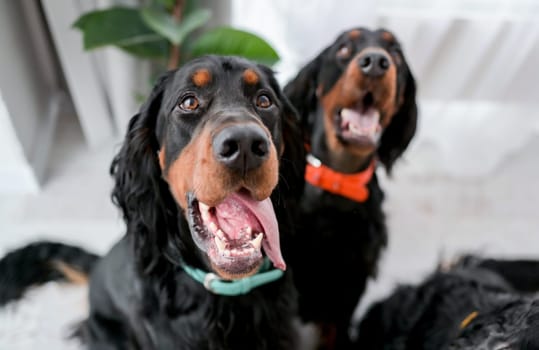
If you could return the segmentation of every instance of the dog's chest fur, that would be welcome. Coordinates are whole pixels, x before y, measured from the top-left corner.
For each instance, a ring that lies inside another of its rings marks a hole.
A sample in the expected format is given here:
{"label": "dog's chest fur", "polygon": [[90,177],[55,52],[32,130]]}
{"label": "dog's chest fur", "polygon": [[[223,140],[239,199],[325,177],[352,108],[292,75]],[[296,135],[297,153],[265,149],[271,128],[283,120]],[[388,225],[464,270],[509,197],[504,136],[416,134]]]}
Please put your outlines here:
{"label": "dog's chest fur", "polygon": [[[168,292],[162,292],[159,312],[151,313],[146,316],[155,349],[175,349],[177,344],[182,344],[182,349],[269,349],[294,349],[296,345],[295,332],[291,323],[295,310],[289,307],[295,303],[295,295],[289,292],[289,276],[270,284],[258,288],[245,295],[237,296],[219,296],[207,291],[203,286],[183,273],[179,273],[176,278],[178,287],[171,296]],[[174,302],[166,302],[172,297]]]}
{"label": "dog's chest fur", "polygon": [[291,264],[300,296],[300,313],[305,319],[328,320],[341,318],[343,313],[350,314],[354,311],[357,302],[365,287],[366,280],[375,275],[380,254],[387,243],[387,233],[384,214],[382,210],[383,195],[375,174],[368,185],[370,196],[366,202],[360,203],[326,192],[310,185],[306,186],[302,203],[302,220],[294,244]]}

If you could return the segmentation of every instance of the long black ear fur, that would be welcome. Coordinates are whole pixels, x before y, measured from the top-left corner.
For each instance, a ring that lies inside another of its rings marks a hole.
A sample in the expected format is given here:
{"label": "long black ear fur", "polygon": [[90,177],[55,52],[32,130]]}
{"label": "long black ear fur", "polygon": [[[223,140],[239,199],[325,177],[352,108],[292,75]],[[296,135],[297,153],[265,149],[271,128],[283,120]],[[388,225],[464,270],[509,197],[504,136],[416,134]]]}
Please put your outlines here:
{"label": "long black ear fur", "polygon": [[[316,109],[318,104],[316,91],[318,86],[318,74],[320,70],[323,58],[326,53],[327,49],[326,49],[300,70],[296,77],[286,84],[283,90],[285,94],[294,107],[298,112],[302,129],[305,130],[304,137],[309,138],[311,127],[315,120],[309,120],[314,117],[312,112]],[[310,141],[305,138],[306,143]]]}
{"label": "long black ear fur", "polygon": [[164,90],[173,72],[168,72],[159,79],[147,100],[136,115],[130,120],[128,128],[122,147],[113,160],[110,170],[115,182],[112,194],[113,202],[122,210],[124,219],[127,225],[127,233],[134,236],[135,252],[139,269],[146,273],[152,272],[159,263],[166,240],[167,235],[178,236],[169,230],[178,230],[176,221],[177,213],[176,205],[168,189],[168,185],[162,178],[157,154],[159,147],[155,129],[162,102]]}
{"label": "long black ear fur", "polygon": [[408,146],[415,133],[417,124],[417,115],[418,113],[416,101],[416,86],[414,78],[406,66],[407,73],[403,96],[403,102],[397,113],[393,117],[390,124],[383,132],[378,150],[378,158],[386,168],[386,172],[390,175],[394,163],[402,154]]}

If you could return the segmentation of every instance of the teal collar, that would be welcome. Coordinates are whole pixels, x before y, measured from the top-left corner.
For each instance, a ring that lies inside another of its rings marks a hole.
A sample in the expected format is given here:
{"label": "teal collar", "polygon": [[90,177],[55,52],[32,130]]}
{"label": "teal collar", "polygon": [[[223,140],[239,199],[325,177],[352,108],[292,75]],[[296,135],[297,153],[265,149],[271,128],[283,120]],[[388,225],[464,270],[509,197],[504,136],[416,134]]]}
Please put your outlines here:
{"label": "teal collar", "polygon": [[215,274],[211,272],[206,272],[200,269],[184,264],[182,267],[191,277],[202,284],[209,291],[215,294],[227,296],[234,296],[246,294],[256,287],[275,281],[283,276],[284,272],[278,269],[271,269],[271,263],[268,258],[265,258],[263,263],[258,272],[254,275],[233,281],[221,279]]}

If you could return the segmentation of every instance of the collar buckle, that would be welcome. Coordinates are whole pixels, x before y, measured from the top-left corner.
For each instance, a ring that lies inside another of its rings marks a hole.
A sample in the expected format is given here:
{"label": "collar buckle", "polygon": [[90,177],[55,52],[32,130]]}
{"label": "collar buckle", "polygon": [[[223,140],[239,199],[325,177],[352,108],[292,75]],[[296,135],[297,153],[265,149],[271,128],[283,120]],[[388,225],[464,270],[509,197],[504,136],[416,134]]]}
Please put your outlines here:
{"label": "collar buckle", "polygon": [[307,162],[314,167],[319,168],[322,164],[322,162],[320,160],[310,153],[308,153],[306,157]]}
{"label": "collar buckle", "polygon": [[209,291],[213,293],[215,293],[211,285],[213,281],[219,279],[219,278],[215,273],[209,272],[205,275],[203,282],[203,286]]}

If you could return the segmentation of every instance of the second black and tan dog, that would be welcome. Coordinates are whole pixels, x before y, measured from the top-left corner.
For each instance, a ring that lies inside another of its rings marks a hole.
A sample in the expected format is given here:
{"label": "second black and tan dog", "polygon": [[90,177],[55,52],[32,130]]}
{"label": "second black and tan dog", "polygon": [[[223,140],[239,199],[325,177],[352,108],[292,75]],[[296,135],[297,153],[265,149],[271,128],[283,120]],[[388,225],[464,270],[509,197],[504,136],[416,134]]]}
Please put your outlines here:
{"label": "second black and tan dog", "polygon": [[322,328],[326,347],[345,347],[348,342],[347,331],[350,318],[365,288],[369,278],[376,275],[377,263],[387,240],[386,224],[382,206],[384,195],[375,174],[376,164],[382,164],[389,173],[394,163],[406,149],[416,130],[417,111],[415,82],[395,35],[383,29],[374,31],[363,28],[356,28],[343,33],[300,71],[285,88],[285,93],[300,114],[305,136],[304,142],[309,153],[306,174],[307,184],[301,200],[302,220],[288,260],[293,269],[296,285],[300,294],[300,314],[304,320],[318,323]]}

